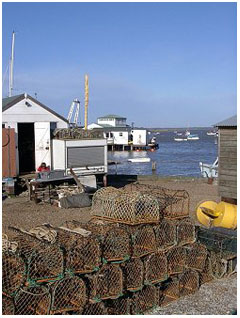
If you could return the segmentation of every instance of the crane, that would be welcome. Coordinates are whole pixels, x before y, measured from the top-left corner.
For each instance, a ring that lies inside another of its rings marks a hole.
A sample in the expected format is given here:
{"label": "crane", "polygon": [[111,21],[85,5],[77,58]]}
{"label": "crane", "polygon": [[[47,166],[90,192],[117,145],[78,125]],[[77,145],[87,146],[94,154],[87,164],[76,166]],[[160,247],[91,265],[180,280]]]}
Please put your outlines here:
{"label": "crane", "polygon": [[[80,110],[80,101],[78,99],[74,99],[72,103],[71,104],[67,119],[68,119],[69,124],[74,124],[76,127],[78,123],[79,112]],[[75,112],[73,122],[71,122],[74,110],[75,110]]]}

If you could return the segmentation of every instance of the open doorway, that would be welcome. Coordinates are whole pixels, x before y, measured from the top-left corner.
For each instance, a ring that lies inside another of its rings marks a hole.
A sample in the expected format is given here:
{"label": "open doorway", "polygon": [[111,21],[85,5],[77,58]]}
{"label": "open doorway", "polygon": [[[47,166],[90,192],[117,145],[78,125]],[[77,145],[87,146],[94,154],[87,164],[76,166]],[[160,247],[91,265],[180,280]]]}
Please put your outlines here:
{"label": "open doorway", "polygon": [[19,162],[19,174],[29,173],[35,171],[35,148],[34,127],[34,123],[18,123],[18,140]]}

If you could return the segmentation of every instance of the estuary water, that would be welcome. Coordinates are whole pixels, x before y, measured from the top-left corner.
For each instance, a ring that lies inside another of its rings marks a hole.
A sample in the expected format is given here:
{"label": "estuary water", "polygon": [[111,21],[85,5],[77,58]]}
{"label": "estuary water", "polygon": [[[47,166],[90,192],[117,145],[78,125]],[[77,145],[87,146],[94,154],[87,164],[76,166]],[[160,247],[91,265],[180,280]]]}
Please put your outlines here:
{"label": "estuary water", "polygon": [[[201,177],[200,173],[199,162],[212,164],[215,160],[217,156],[218,150],[217,140],[216,137],[207,135],[207,130],[193,130],[191,134],[198,134],[200,139],[195,141],[186,141],[178,142],[174,141],[175,134],[173,131],[161,132],[158,135],[154,134],[156,137],[160,148],[153,152],[149,151],[108,151],[108,160],[121,162],[117,165],[110,165],[108,168],[109,174],[127,174],[148,175],[152,173],[152,161],[156,161],[156,170],[155,174],[165,176],[186,176]],[[145,163],[133,163],[126,161],[130,158],[141,158],[143,157],[150,157],[151,162]]]}

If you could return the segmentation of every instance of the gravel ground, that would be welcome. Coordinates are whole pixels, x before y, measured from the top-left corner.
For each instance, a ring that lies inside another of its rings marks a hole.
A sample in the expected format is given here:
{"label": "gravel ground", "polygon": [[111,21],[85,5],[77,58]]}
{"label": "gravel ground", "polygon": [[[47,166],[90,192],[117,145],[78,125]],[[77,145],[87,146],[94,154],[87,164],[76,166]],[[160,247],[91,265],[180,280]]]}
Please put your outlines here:
{"label": "gravel ground", "polygon": [[194,294],[183,297],[176,301],[164,307],[158,308],[151,312],[148,312],[148,314],[155,315],[228,315],[237,309],[237,275],[235,274],[230,277],[213,281],[205,284],[200,287],[199,291]]}
{"label": "gravel ground", "polygon": [[[9,198],[3,201],[2,219],[3,229],[3,233],[11,235],[8,230],[8,225],[22,227],[28,230],[33,227],[46,223],[50,223],[54,226],[60,226],[64,221],[71,220],[79,220],[83,222],[86,222],[90,220],[90,208],[81,208],[65,209],[56,207],[46,203],[35,204],[33,201],[29,201],[28,197],[15,197]],[[217,186],[207,184],[205,179],[185,179],[187,180],[172,178],[164,178],[157,181],[145,181],[141,183],[157,184],[172,189],[184,189],[188,191],[190,196],[190,214],[197,224],[195,216],[195,208],[198,202],[209,199],[219,201],[219,198],[217,192]]]}

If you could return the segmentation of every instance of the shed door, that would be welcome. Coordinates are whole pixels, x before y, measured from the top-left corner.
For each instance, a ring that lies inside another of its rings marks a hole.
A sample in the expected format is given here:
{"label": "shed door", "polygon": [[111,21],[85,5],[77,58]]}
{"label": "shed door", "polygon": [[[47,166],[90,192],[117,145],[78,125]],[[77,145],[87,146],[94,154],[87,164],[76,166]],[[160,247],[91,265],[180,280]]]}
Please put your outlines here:
{"label": "shed door", "polygon": [[40,166],[42,162],[45,162],[47,166],[51,166],[51,159],[50,138],[50,122],[35,122],[34,126],[35,130],[35,155],[36,169]]}

